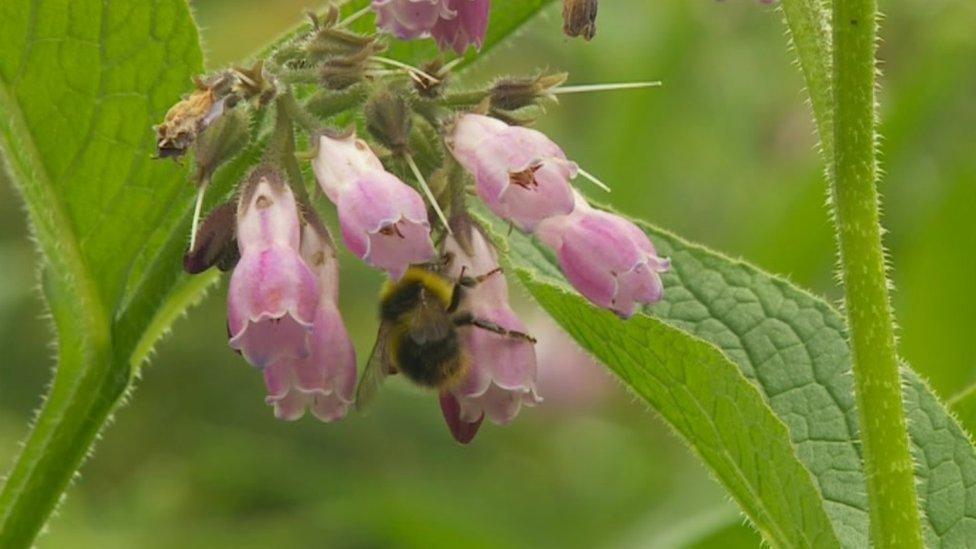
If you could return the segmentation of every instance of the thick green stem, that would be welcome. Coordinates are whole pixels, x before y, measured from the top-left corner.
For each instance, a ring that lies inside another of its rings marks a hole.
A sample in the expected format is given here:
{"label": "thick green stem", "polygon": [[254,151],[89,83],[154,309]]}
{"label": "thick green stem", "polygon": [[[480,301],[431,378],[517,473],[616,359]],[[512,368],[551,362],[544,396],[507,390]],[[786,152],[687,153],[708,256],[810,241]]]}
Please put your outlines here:
{"label": "thick green stem", "polygon": [[853,368],[868,488],[872,540],[876,547],[921,547],[922,543],[912,461],[904,416],[892,312],[890,307],[879,216],[879,201],[876,187],[875,82],[876,71],[875,60],[877,17],[876,0],[835,0],[833,4],[833,45],[834,123],[833,192],[848,324],[853,354]]}

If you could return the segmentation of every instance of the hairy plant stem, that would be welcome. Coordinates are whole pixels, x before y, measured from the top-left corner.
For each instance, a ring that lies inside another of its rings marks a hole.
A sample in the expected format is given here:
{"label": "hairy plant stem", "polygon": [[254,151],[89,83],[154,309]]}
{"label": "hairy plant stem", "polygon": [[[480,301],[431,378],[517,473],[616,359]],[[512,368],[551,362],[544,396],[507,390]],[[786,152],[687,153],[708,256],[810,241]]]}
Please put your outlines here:
{"label": "hairy plant stem", "polygon": [[450,107],[460,107],[474,105],[478,104],[490,96],[492,90],[484,89],[476,89],[474,90],[455,92],[448,94],[436,99],[437,104]]}
{"label": "hairy plant stem", "polygon": [[311,204],[300,167],[295,156],[295,126],[293,116],[293,109],[299,108],[292,94],[288,92],[283,94],[276,99],[274,128],[266,152],[266,159],[284,169],[298,202],[306,206]]}
{"label": "hairy plant stem", "polygon": [[864,452],[863,456],[868,488],[871,535],[875,547],[922,547],[922,540],[912,462],[903,408],[893,315],[890,305],[880,224],[876,156],[875,113],[877,0],[833,0],[833,72],[834,136],[832,165],[833,193],[848,325],[853,356],[853,371]]}

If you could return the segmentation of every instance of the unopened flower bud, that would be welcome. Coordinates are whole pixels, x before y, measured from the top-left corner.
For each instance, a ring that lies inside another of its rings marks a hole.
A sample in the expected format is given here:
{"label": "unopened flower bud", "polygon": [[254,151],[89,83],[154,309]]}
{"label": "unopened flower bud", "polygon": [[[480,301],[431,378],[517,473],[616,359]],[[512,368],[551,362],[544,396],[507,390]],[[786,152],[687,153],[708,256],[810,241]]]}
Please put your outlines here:
{"label": "unopened flower bud", "polygon": [[236,220],[237,204],[232,200],[214,208],[200,226],[195,237],[195,244],[193,249],[187,251],[183,259],[184,270],[189,274],[197,274],[205,271],[215,265],[222,271],[228,271],[236,265],[240,257],[236,236]]}
{"label": "unopened flower bud", "polygon": [[342,56],[357,55],[362,53],[373,54],[379,53],[385,49],[385,45],[373,35],[362,35],[337,26],[333,20],[329,19],[318,27],[313,35],[304,46],[305,53],[310,61],[317,61],[330,56]]}
{"label": "unopened flower bud", "polygon": [[551,218],[540,224],[536,232],[541,241],[555,251],[564,274],[577,290],[595,304],[612,310],[624,318],[631,316],[637,304],[649,304],[660,300],[664,292],[660,274],[669,270],[670,260],[660,257],[644,231],[631,222],[619,216],[593,208],[577,192],[575,210],[569,215]]}
{"label": "unopened flower bud", "polygon": [[369,132],[382,144],[395,153],[400,154],[407,151],[409,138],[412,125],[412,112],[408,103],[401,94],[385,89],[374,94],[367,102],[364,109],[364,114]]}
{"label": "unopened flower bud", "polygon": [[490,93],[491,107],[497,109],[512,111],[537,104],[542,99],[552,97],[549,90],[564,83],[568,77],[568,73],[563,72],[547,75],[540,75],[533,77],[518,77],[504,78],[497,81],[493,86]]}
{"label": "unopened flower bud", "polygon": [[263,368],[282,358],[303,358],[309,355],[309,339],[319,298],[316,278],[299,254],[300,224],[297,204],[290,188],[279,173],[269,167],[263,166],[254,170],[245,184],[239,201],[237,217],[237,236],[241,258],[231,277],[228,293],[228,329],[231,347],[241,352],[252,365]]}
{"label": "unopened flower bud", "polygon": [[312,162],[317,182],[329,198],[337,207],[344,242],[351,251],[370,265],[386,270],[394,279],[398,279],[410,264],[428,262],[436,256],[430,237],[430,227],[424,202],[418,193],[385,169],[367,144],[351,132],[347,135],[319,134],[317,156]]}
{"label": "unopened flower bud", "polygon": [[570,213],[574,206],[573,192],[569,182],[578,172],[576,164],[568,160],[562,150],[542,133],[531,129],[508,125],[498,119],[476,114],[464,114],[457,120],[447,140],[452,153],[461,165],[475,177],[477,193],[495,214],[513,223],[525,231],[532,231],[543,219]]}
{"label": "unopened flower bud", "polygon": [[196,152],[194,161],[196,168],[195,178],[198,183],[208,182],[217,168],[240,153],[249,142],[250,138],[249,128],[250,116],[243,109],[235,109],[222,115],[212,124],[202,132],[196,142],[195,148]]}
{"label": "unopened flower bud", "polygon": [[329,57],[322,65],[321,74],[323,86],[327,89],[342,90],[362,81],[365,75],[366,67],[368,59],[373,52],[369,49],[363,49],[358,52],[349,55]]}
{"label": "unopened flower bud", "polygon": [[564,33],[568,36],[573,37],[581,36],[587,41],[593,38],[596,33],[596,20],[598,8],[598,0],[563,0]]}

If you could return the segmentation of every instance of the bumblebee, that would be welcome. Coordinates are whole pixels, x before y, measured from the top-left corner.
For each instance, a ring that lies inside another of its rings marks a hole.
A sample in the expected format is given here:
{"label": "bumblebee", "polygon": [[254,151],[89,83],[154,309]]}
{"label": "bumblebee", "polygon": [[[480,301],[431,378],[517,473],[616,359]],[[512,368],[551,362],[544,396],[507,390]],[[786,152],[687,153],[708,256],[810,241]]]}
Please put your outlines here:
{"label": "bumblebee", "polygon": [[398,281],[387,281],[380,293],[380,325],[374,349],[359,382],[356,406],[361,409],[369,404],[384,379],[389,375],[400,373],[417,385],[440,391],[449,390],[458,384],[467,372],[468,362],[456,329],[466,326],[490,331],[503,336],[523,339],[535,343],[535,339],[528,334],[509,330],[491,321],[475,317],[471,313],[459,310],[466,289],[474,287],[491,276],[501,276],[500,268],[476,277],[465,276],[463,272],[457,281],[452,281],[430,266],[411,266]]}

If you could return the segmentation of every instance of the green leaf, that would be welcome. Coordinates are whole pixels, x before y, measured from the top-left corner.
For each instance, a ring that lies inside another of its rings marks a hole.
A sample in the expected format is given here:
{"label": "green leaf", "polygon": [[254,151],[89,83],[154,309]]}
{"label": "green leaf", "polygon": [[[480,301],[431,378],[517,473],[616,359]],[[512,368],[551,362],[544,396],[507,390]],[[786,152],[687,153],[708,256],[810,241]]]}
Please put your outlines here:
{"label": "green leaf", "polygon": [[[673,270],[665,275],[665,299],[625,322],[591,306],[575,293],[566,293],[566,285],[549,252],[530,238],[514,232],[508,239],[509,259],[534,296],[578,341],[620,375],[621,369],[630,377],[644,369],[656,375],[672,362],[670,338],[658,335],[665,330],[650,321],[681,332],[703,347],[716,346],[755,387],[788,430],[795,453],[813,478],[837,537],[844,547],[864,547],[869,543],[866,486],[861,466],[858,427],[843,317],[828,303],[742,261],[733,260],[653,227],[642,225],[662,255],[671,257]],[[976,508],[966,505],[967,487],[976,484],[976,453],[968,437],[914,372],[903,369],[905,405],[913,447],[927,543],[962,547],[976,543]],[[654,338],[636,339],[648,342],[646,355],[633,357],[632,343],[618,349],[604,344],[653,328]],[[729,419],[712,409],[712,422]],[[672,414],[651,403],[671,422]]]}
{"label": "green leaf", "polygon": [[[195,26],[183,0],[158,0],[150,3],[131,0],[44,1],[8,0],[0,4],[0,148],[12,180],[24,198],[36,239],[44,258],[43,287],[58,333],[58,367],[51,390],[29,437],[0,495],[0,547],[28,546],[56,504],[116,402],[129,385],[131,353],[140,337],[126,337],[118,324],[127,287],[131,287],[136,258],[143,254],[152,231],[171,216],[179,196],[187,191],[183,169],[172,163],[152,162],[153,136],[150,128],[179,97],[202,64]],[[137,321],[144,326],[153,321],[154,311]]]}
{"label": "green leaf", "polygon": [[735,365],[716,348],[654,318],[642,315],[624,322],[609,311],[597,310],[565,288],[538,278],[529,270],[517,269],[520,278],[540,304],[562,324],[582,345],[610,367],[631,389],[649,403],[682,435],[722,482],[765,538],[774,546],[839,547],[811,476],[794,453],[786,428]]}
{"label": "green leaf", "polygon": [[594,307],[569,288],[549,259],[526,236],[514,235],[509,239],[509,258],[519,277],[535,298],[582,346],[601,360],[635,392],[661,414],[686,441],[723,484],[756,527],[774,547],[840,547],[814,481],[793,448],[787,428],[766,403],[761,393],[720,349],[678,327],[641,313],[624,321],[611,312]]}

